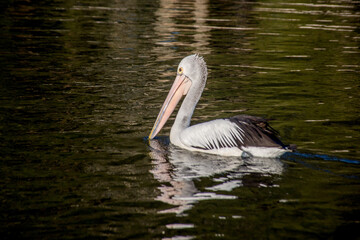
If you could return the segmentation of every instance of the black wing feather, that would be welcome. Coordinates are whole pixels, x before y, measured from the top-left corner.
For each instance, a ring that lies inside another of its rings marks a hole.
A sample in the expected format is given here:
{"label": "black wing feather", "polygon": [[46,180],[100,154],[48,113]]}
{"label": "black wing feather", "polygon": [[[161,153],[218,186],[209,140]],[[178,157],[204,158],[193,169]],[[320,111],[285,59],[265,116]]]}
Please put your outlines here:
{"label": "black wing feather", "polygon": [[229,118],[230,121],[236,124],[245,132],[244,136],[243,143],[239,142],[238,144],[239,146],[269,147],[273,147],[288,148],[280,140],[277,136],[278,132],[272,128],[269,124],[266,119],[261,118],[247,115],[238,115],[233,117]]}

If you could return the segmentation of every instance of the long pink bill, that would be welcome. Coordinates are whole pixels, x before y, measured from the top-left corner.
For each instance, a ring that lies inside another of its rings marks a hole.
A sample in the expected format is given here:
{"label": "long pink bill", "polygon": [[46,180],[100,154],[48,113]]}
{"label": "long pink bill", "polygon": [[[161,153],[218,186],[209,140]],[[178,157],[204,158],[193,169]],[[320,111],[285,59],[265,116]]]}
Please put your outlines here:
{"label": "long pink bill", "polygon": [[165,100],[159,113],[152,129],[149,136],[149,139],[153,139],[159,132],[165,124],[178,103],[184,94],[185,95],[186,95],[191,85],[191,81],[184,75],[178,75],[175,80]]}

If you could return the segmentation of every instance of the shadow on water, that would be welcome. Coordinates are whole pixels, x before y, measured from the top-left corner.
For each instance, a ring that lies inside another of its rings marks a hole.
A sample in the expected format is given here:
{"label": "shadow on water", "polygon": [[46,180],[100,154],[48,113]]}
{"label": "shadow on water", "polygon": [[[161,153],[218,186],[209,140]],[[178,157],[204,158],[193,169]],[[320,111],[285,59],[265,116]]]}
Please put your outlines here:
{"label": "shadow on water", "polygon": [[317,154],[303,153],[296,152],[292,153],[288,153],[285,155],[287,159],[291,159],[291,157],[299,157],[307,159],[308,158],[315,158],[320,159],[326,161],[334,161],[346,163],[353,164],[360,164],[360,161],[356,160],[352,160],[343,158],[339,158],[334,156],[331,156],[323,154]]}
{"label": "shadow on water", "polygon": [[320,167],[316,166],[315,165],[308,162],[307,160],[311,160],[313,159],[323,161],[331,161],[343,163],[348,164],[352,164],[359,165],[360,161],[347,159],[343,158],[340,158],[323,154],[299,153],[301,152],[293,152],[291,153],[287,153],[282,156],[282,159],[292,161],[300,164],[311,169],[321,171],[338,176],[340,176],[346,178],[360,180],[359,176],[351,175],[338,174],[333,172],[333,171]]}

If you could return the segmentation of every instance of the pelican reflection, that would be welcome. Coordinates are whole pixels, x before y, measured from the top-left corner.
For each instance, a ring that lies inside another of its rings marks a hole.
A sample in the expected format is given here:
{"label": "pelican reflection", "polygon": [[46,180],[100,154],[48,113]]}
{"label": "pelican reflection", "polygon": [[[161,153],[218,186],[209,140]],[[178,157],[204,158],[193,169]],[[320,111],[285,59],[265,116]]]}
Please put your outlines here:
{"label": "pelican reflection", "polygon": [[[265,183],[249,181],[245,179],[254,175],[268,176],[275,175],[281,175],[284,170],[284,165],[279,159],[269,158],[253,158],[227,157],[197,152],[188,151],[177,147],[169,143],[168,138],[158,138],[149,141],[150,149],[150,156],[152,160],[153,167],[151,172],[154,176],[161,184],[158,188],[161,192],[155,199],[171,205],[175,207],[162,211],[162,213],[175,213],[180,214],[189,209],[197,202],[201,200],[220,199],[235,199],[238,197],[230,193],[236,187],[257,186],[266,187],[270,182]],[[202,178],[210,178],[210,185],[199,189],[195,183]]]}

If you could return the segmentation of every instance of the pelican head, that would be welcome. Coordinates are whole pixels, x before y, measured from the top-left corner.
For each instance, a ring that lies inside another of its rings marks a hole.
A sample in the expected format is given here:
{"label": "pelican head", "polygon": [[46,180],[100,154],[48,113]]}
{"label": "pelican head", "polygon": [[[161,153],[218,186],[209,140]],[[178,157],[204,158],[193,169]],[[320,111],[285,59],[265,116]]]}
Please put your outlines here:
{"label": "pelican head", "polygon": [[[159,132],[165,124],[171,114],[174,110],[176,106],[183,96],[188,95],[189,100],[194,103],[194,107],[199,99],[205,85],[207,77],[207,69],[206,64],[203,58],[197,54],[184,57],[178,66],[177,71],[177,75],[171,88],[164,102],[149,136],[149,139],[153,139]],[[194,109],[192,109],[191,114],[192,114]]]}

